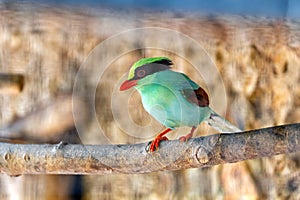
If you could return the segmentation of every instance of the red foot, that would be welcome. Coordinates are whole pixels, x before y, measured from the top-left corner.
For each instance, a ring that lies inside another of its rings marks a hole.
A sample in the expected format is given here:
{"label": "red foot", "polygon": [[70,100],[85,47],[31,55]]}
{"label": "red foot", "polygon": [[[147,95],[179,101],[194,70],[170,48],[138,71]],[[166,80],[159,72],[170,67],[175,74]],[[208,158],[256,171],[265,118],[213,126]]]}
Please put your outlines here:
{"label": "red foot", "polygon": [[190,133],[185,136],[182,136],[179,138],[180,142],[185,142],[192,137],[192,134]]}
{"label": "red foot", "polygon": [[164,135],[170,131],[173,130],[169,128],[167,129],[158,135],[156,137],[152,142],[149,149],[151,153],[152,152],[153,152],[157,149],[158,149],[160,141],[164,140],[168,140],[169,139],[165,136]]}
{"label": "red foot", "polygon": [[197,127],[192,127],[191,131],[190,132],[190,133],[185,136],[182,136],[179,138],[180,142],[185,142],[192,137],[194,132],[196,128]]}

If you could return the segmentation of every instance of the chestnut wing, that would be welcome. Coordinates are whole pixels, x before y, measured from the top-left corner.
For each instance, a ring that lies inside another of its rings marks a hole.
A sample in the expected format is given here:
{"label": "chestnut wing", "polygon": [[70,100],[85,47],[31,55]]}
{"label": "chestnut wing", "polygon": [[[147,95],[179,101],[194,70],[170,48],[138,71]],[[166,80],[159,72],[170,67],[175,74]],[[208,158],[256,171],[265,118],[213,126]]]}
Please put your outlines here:
{"label": "chestnut wing", "polygon": [[204,107],[209,106],[209,98],[205,90],[200,87],[199,88],[195,90],[189,89],[183,89],[182,92],[183,95],[188,101],[197,105],[200,107]]}

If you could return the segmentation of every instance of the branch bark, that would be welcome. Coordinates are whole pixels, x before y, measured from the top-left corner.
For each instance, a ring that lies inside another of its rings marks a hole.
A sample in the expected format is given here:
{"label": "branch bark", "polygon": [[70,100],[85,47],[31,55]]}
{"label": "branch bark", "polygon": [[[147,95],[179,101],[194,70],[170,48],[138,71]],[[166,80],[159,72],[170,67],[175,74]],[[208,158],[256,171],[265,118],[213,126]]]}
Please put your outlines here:
{"label": "branch bark", "polygon": [[142,173],[167,170],[167,171],[191,168],[201,168],[226,163],[231,163],[245,160],[291,153],[300,151],[300,124],[285,125],[230,134],[216,134],[203,137],[193,138],[187,142],[181,143],[177,140],[161,142],[159,150],[153,153],[149,153],[144,150],[148,143],[128,145],[91,145],[69,144],[58,144],[54,145],[46,144],[17,144],[1,143],[0,148],[0,172],[11,175],[32,174],[99,174],[122,173]]}

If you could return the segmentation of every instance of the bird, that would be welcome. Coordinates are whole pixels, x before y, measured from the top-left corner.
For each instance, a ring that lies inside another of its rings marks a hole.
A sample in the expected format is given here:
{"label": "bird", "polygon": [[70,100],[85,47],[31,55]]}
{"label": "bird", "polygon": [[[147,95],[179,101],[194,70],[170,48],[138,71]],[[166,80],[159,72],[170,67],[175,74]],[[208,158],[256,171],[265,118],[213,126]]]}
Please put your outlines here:
{"label": "bird", "polygon": [[181,142],[186,141],[192,137],[194,132],[199,124],[204,121],[218,131],[225,133],[240,132],[241,130],[223,118],[209,107],[209,97],[205,90],[183,73],[171,70],[173,64],[172,60],[167,57],[150,57],[140,59],[132,65],[128,73],[128,78],[120,86],[119,90],[124,91],[134,87],[139,92],[144,109],[159,122],[167,128],[157,135],[153,141],[149,145],[148,151],[153,152],[159,148],[160,141],[164,140],[168,140],[167,133],[179,127],[191,127],[190,132],[186,135],[179,138]]}

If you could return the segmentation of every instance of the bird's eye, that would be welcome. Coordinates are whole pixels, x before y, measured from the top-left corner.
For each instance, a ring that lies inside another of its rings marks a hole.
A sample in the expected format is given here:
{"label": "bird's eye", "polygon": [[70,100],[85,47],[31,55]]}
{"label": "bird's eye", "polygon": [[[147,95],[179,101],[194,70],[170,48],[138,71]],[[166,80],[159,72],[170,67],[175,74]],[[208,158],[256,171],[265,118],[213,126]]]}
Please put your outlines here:
{"label": "bird's eye", "polygon": [[140,68],[137,72],[137,76],[140,78],[145,76],[146,73],[145,70],[141,69]]}

